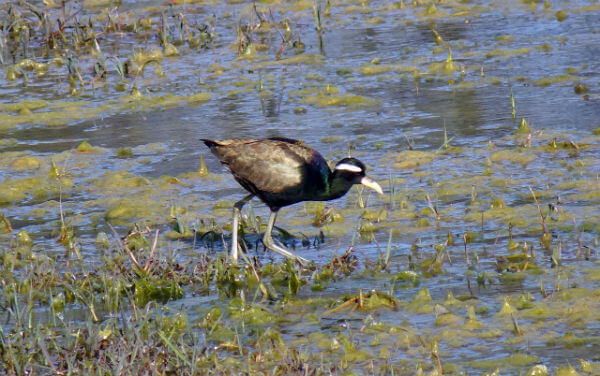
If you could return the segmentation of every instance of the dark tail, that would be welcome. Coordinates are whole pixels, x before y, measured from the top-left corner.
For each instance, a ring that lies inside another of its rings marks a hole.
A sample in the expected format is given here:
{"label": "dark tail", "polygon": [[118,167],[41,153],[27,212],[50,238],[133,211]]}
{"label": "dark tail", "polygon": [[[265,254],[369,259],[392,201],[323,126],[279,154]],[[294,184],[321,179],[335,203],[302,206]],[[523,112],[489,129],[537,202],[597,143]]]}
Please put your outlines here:
{"label": "dark tail", "polygon": [[218,145],[218,143],[216,141],[208,139],[201,139],[201,141],[203,141],[207,147],[211,148]]}

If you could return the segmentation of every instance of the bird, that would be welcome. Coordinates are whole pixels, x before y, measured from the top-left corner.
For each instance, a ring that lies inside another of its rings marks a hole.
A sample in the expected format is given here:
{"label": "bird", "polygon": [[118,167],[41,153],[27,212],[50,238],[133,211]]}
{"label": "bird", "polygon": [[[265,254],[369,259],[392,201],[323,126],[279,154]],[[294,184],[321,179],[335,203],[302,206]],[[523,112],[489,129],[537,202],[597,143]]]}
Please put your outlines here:
{"label": "bird", "polygon": [[366,166],[356,158],[349,157],[341,159],[331,170],[327,162],[320,153],[302,141],[280,137],[256,139],[233,139],[221,140],[201,139],[210,150],[232,175],[239,184],[250,193],[233,205],[232,237],[230,259],[234,264],[238,261],[238,232],[240,212],[243,206],[256,196],[270,208],[270,215],[263,239],[264,247],[303,264],[309,261],[276,244],[272,238],[272,232],[279,210],[283,207],[304,201],[326,201],[338,198],[346,194],[353,185],[361,184],[383,195],[382,186],[365,175]]}

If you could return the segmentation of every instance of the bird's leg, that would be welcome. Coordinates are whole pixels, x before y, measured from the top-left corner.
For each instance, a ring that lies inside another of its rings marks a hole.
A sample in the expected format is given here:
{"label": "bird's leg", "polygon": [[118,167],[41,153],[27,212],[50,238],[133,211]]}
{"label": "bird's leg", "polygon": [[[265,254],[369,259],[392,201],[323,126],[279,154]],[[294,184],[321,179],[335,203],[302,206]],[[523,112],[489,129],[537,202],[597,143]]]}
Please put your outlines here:
{"label": "bird's leg", "polygon": [[236,264],[238,259],[238,237],[239,219],[241,210],[244,205],[254,197],[254,194],[249,194],[239,201],[234,204],[233,208],[233,212],[231,249],[231,253],[230,255],[232,263]]}
{"label": "bird's leg", "polygon": [[273,242],[272,236],[272,232],[277,215],[277,211],[272,211],[270,215],[267,227],[265,234],[263,238],[263,242],[266,247],[288,258],[293,259],[297,261],[302,265],[309,264],[310,261],[294,254],[284,248],[277,245]]}

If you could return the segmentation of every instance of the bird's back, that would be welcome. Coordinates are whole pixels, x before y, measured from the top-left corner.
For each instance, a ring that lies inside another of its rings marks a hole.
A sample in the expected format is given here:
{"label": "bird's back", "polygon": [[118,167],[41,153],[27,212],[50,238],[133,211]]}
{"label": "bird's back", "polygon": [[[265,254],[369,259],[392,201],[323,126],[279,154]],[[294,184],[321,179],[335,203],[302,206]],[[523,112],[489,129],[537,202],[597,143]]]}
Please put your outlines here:
{"label": "bird's back", "polygon": [[275,209],[301,201],[318,199],[318,194],[324,190],[330,170],[324,158],[315,150],[300,141],[284,138],[269,138],[265,139],[243,140],[239,139],[221,140],[203,140],[213,153],[230,171],[241,185],[249,191],[260,197],[266,204]]}

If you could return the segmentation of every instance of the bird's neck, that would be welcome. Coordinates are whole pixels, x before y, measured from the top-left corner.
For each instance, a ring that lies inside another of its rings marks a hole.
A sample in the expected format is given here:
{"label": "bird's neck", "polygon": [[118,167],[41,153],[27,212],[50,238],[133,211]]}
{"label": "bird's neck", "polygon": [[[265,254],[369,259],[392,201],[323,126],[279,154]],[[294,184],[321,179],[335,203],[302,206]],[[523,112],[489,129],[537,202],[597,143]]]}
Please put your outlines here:
{"label": "bird's neck", "polygon": [[352,183],[351,183],[337,175],[336,171],[329,174],[327,184],[327,188],[325,194],[324,200],[329,200],[341,197],[341,196],[345,195],[352,186]]}

